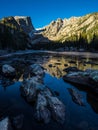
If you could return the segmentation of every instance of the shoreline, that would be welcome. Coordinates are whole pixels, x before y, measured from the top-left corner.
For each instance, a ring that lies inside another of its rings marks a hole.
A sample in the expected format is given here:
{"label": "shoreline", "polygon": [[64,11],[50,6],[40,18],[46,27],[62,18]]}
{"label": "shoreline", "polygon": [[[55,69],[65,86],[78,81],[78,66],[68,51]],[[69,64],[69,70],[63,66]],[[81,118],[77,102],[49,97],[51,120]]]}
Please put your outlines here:
{"label": "shoreline", "polygon": [[[74,56],[80,56],[85,57],[86,56],[88,58],[98,58],[98,53],[86,52],[81,52],[67,51],[60,52],[56,51],[50,51],[44,50],[46,51],[40,50],[24,50],[22,51],[23,50],[19,51],[13,52],[10,53],[6,51],[3,51],[3,53],[1,51],[0,54],[0,58],[4,58],[13,56],[18,55],[32,54],[42,53],[53,54],[61,55]],[[5,55],[4,53],[5,52]]]}

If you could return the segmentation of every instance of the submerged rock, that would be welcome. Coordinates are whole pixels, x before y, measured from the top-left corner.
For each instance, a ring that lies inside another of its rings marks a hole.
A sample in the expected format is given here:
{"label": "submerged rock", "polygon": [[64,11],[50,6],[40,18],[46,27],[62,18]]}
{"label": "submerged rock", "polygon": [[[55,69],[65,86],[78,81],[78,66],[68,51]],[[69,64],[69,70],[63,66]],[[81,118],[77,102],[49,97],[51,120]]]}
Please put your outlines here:
{"label": "submerged rock", "polygon": [[49,95],[48,100],[48,101],[51,112],[53,119],[57,121],[57,122],[64,123],[65,119],[65,107],[63,103],[56,97],[52,97],[54,96],[50,97]]}
{"label": "submerged rock", "polygon": [[5,77],[2,77],[1,83],[3,87],[6,87],[11,85],[14,84],[14,81]]}
{"label": "submerged rock", "polygon": [[13,126],[17,129],[21,129],[23,125],[23,123],[24,115],[20,114],[22,115],[19,115],[13,118]]}
{"label": "submerged rock", "polygon": [[85,106],[84,102],[83,101],[82,97],[76,90],[72,88],[68,88],[68,90],[72,97],[72,100],[77,104],[81,106]]}
{"label": "submerged rock", "polygon": [[7,117],[1,121],[0,122],[0,130],[12,130],[12,128],[8,117]]}
{"label": "submerged rock", "polygon": [[48,103],[47,105],[47,100],[44,95],[43,95],[39,93],[38,96],[36,109],[37,113],[36,111],[36,119],[39,121],[43,121],[45,123],[49,123],[50,121],[51,116],[49,115],[51,115],[50,112],[47,107]]}

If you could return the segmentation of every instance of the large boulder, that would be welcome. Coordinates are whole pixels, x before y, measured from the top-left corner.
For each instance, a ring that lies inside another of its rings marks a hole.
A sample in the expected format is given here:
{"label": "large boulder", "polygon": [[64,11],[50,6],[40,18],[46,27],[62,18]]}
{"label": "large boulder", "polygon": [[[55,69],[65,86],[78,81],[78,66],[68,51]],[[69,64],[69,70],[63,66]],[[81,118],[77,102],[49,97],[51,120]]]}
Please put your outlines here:
{"label": "large boulder", "polygon": [[30,72],[32,76],[35,75],[41,77],[43,77],[45,73],[43,67],[37,64],[34,64],[30,66]]}
{"label": "large boulder", "polygon": [[52,118],[58,122],[63,123],[64,123],[65,117],[65,107],[63,103],[56,97],[55,98],[52,92],[51,92],[49,88],[48,88],[43,84],[40,83],[36,75],[35,77],[33,77],[27,80],[25,80],[21,86],[21,94],[26,97],[27,101],[30,102],[34,101],[35,104],[36,102],[36,112],[35,116],[38,121],[41,121],[45,123],[49,123],[51,116],[52,114]]}
{"label": "large boulder", "polygon": [[70,74],[70,72],[64,76],[63,77],[64,81],[66,81],[72,83],[72,84],[82,86],[83,89],[83,86],[93,90],[94,92],[98,93],[98,70],[97,70],[88,69],[84,71],[72,72]]}
{"label": "large boulder", "polygon": [[51,116],[49,109],[48,111],[47,104],[48,106],[47,100],[44,95],[43,96],[40,92],[38,95],[37,101],[36,112],[36,117],[38,121],[43,121],[45,123],[49,123],[50,121],[50,114]]}
{"label": "large boulder", "polygon": [[53,97],[48,96],[48,102],[51,112],[53,119],[57,121],[57,122],[64,123],[65,119],[65,106],[57,97],[51,96]]}
{"label": "large boulder", "polygon": [[37,92],[45,88],[45,87],[46,86],[39,82],[39,81],[37,77],[33,77],[24,81],[23,82],[20,88],[21,90],[22,95],[25,96],[28,101],[35,101],[37,94]]}
{"label": "large boulder", "polygon": [[28,79],[30,77],[32,77],[37,76],[37,77],[39,80],[39,82],[43,82],[43,78],[45,74],[44,69],[41,65],[37,64],[33,64],[29,66],[25,69],[23,76],[23,80]]}
{"label": "large boulder", "polygon": [[76,90],[72,88],[68,88],[68,90],[71,96],[72,96],[72,100],[77,104],[81,106],[85,106],[84,101],[83,103],[82,95],[79,94]]}
{"label": "large boulder", "polygon": [[0,120],[0,130],[12,130],[12,128],[8,117],[4,118],[1,122]]}
{"label": "large boulder", "polygon": [[18,24],[23,30],[26,34],[30,34],[31,32],[35,30],[32,24],[31,18],[27,16],[15,16],[14,18]]}
{"label": "large boulder", "polygon": [[44,70],[41,66],[37,64],[34,64],[30,66],[30,74],[31,78],[27,79],[28,78],[24,78],[24,80],[20,88],[21,90],[21,94],[26,98],[28,102],[30,102],[34,101],[35,104],[36,102],[36,112],[35,116],[38,121],[41,121],[45,123],[49,123],[49,122],[51,118],[51,114],[53,118],[54,119],[59,122],[62,123],[64,123],[65,117],[65,107],[64,105],[58,98],[54,97],[53,93],[51,91],[48,87],[44,85],[43,78],[44,74],[45,74]]}
{"label": "large boulder", "polygon": [[4,64],[2,67],[2,72],[4,75],[5,76],[15,76],[16,73],[15,68],[14,68],[11,66],[7,64]]}
{"label": "large boulder", "polygon": [[47,87],[45,87],[43,91],[43,93],[45,96],[47,98],[51,96],[53,96],[53,94],[51,90]]}

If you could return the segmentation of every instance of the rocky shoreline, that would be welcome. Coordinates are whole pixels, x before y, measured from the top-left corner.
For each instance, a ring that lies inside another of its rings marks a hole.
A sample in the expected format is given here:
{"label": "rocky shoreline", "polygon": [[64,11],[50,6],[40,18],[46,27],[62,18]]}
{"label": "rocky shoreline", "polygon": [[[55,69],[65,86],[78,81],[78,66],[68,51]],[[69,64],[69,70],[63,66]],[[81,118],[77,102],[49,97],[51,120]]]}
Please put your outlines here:
{"label": "rocky shoreline", "polygon": [[[52,119],[62,124],[65,120],[65,105],[55,96],[54,95],[50,89],[46,86],[44,84],[43,78],[45,73],[44,70],[44,68],[37,64],[33,64],[29,66],[29,71],[25,72],[23,76],[23,81],[21,86],[20,87],[21,95],[25,98],[27,102],[31,102],[35,104],[35,110],[36,110],[34,115],[35,119],[39,122],[42,122],[46,124],[50,122],[51,118]],[[16,74],[16,69],[11,66],[7,64],[6,64],[2,66],[2,76],[3,76],[9,79],[13,79],[14,78]],[[5,129],[3,130],[9,130],[10,123],[9,122],[9,117],[7,117],[1,121],[0,122],[0,129],[4,128],[3,127],[2,125],[4,124],[5,125]],[[19,124],[16,123],[15,125],[20,125],[20,123],[19,120],[21,120],[21,117],[18,117],[20,118],[15,121],[18,122],[19,122]],[[30,77],[27,76],[30,74]],[[12,124],[13,126],[13,122],[12,120]]]}
{"label": "rocky shoreline", "polygon": [[56,51],[42,50],[30,50],[16,51],[12,51],[10,52],[6,50],[4,51],[5,50],[0,50],[0,59],[8,57],[20,55],[31,54],[36,53],[34,54],[41,53],[51,54],[62,55],[69,55],[70,56],[71,55],[76,56],[80,56],[85,57],[86,56],[90,58],[98,58],[98,53],[86,52],[82,52],[74,51],[76,52],[72,51]]}
{"label": "rocky shoreline", "polygon": [[[22,57],[21,56],[20,57],[21,53],[16,58],[15,60],[13,56],[12,59],[6,57],[6,60],[2,60],[2,63],[0,63],[0,72],[1,70],[0,77],[0,85],[1,83],[3,87],[11,86],[9,85],[13,84],[21,79],[21,83],[22,83],[19,90],[23,99],[29,104],[33,103],[34,110],[33,117],[34,115],[34,120],[38,122],[38,123],[47,124],[51,122],[51,120],[53,120],[57,123],[64,124],[66,121],[66,107],[64,103],[55,95],[59,95],[59,92],[60,91],[55,92],[56,94],[51,89],[46,86],[43,79],[45,74],[46,71],[47,73],[46,67],[44,70],[44,68],[41,64],[49,58],[49,56],[39,57],[38,55],[35,57],[31,55],[22,54],[26,56]],[[65,69],[61,71],[67,72],[65,73],[67,74],[63,76],[63,80],[72,84],[77,87],[77,85],[83,89],[84,88],[90,89],[93,94],[93,91],[95,95],[95,92],[97,96],[98,92],[98,70],[90,69],[84,70],[80,70],[76,67],[70,67],[69,68],[67,64],[64,64]],[[17,115],[11,119],[9,116],[7,117],[0,118],[0,130],[2,127],[2,122],[9,125],[11,127],[17,129],[21,129],[23,124],[24,115],[19,114],[21,115]],[[83,106],[84,108],[85,104],[85,103],[81,94],[75,89],[71,88],[67,88],[68,91],[73,102],[78,105],[82,107]],[[56,65],[61,67],[61,63],[58,61],[59,62],[55,62],[55,64],[48,64],[50,69]],[[74,64],[74,61],[71,60],[70,63]],[[6,126],[6,130],[10,130]],[[96,110],[96,106],[91,106],[95,108]],[[90,95],[89,93],[86,94]],[[62,78],[62,73],[61,76]]]}
{"label": "rocky shoreline", "polygon": [[71,83],[74,85],[78,85],[83,88],[84,87],[85,89],[85,87],[92,90],[94,92],[98,94],[98,70],[96,70],[88,69],[84,71],[78,70],[76,67],[76,70],[72,70],[72,68],[69,68],[69,71],[66,72],[68,73],[64,76],[63,77],[64,81]]}

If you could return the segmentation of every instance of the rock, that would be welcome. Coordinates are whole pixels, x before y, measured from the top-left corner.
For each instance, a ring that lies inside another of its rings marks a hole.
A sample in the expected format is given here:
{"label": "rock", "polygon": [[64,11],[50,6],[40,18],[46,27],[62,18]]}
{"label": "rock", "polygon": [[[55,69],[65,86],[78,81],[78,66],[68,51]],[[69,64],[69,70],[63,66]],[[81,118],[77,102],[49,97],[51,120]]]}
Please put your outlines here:
{"label": "rock", "polygon": [[36,111],[36,119],[39,121],[43,121],[45,123],[49,123],[50,121],[50,116],[51,118],[50,114],[51,115],[49,110],[47,108],[47,101],[44,95],[43,95],[39,93],[38,96],[36,109],[37,113]]}
{"label": "rock", "polygon": [[80,74],[84,76],[89,76],[92,72],[97,71],[92,69],[91,69],[87,69]]}
{"label": "rock", "polygon": [[68,73],[71,72],[78,72],[80,70],[76,67],[69,67],[62,70],[66,72]]}
{"label": "rock", "polygon": [[74,76],[72,77],[77,76],[81,76],[82,74],[80,71],[78,72],[70,72],[65,76],[69,77]]}
{"label": "rock", "polygon": [[0,120],[0,130],[12,130],[12,128],[8,117],[4,118],[1,122]]}
{"label": "rock", "polygon": [[11,66],[7,64],[4,64],[2,67],[2,71],[5,77],[6,76],[15,76],[16,73],[15,68],[14,68]]}
{"label": "rock", "polygon": [[28,79],[30,74],[30,70],[28,66],[24,71],[23,76],[23,80],[24,80]]}
{"label": "rock", "polygon": [[37,77],[33,77],[29,79],[24,81],[21,87],[21,94],[26,97],[27,101],[32,102],[33,100],[37,104],[36,108],[36,112],[35,116],[37,120],[37,121],[41,121],[45,123],[49,123],[51,116],[52,114],[53,119],[61,123],[64,123],[65,119],[65,107],[63,103],[57,98],[53,96],[53,93],[49,90],[51,89],[47,88],[44,84],[39,83]]}
{"label": "rock", "polygon": [[[43,78],[44,74],[44,70],[40,65],[34,64],[30,66],[32,77],[28,79],[24,78],[24,80],[20,88],[21,92],[22,95],[26,98],[28,102],[32,102],[36,103],[36,112],[35,116],[37,120],[37,121],[41,121],[45,123],[49,123],[49,122],[51,118],[51,114],[53,118],[54,119],[59,122],[62,123],[64,123],[65,117],[65,107],[63,103],[57,98],[53,96],[53,94],[49,88],[44,85]],[[28,77],[27,75],[29,74],[26,74],[26,77]]]}
{"label": "rock", "polygon": [[15,72],[15,69],[11,66],[7,64],[6,64],[2,66],[2,72],[5,73],[11,73]]}
{"label": "rock", "polygon": [[35,30],[32,24],[31,18],[27,16],[15,16],[14,18],[23,30],[24,32],[28,34]]}
{"label": "rock", "polygon": [[84,102],[83,101],[82,97],[76,90],[72,88],[68,88],[68,90],[72,97],[72,100],[77,104],[81,106],[85,106]]}
{"label": "rock", "polygon": [[[87,30],[86,35],[86,36],[90,34],[88,33],[90,33],[92,37],[91,36],[90,41],[93,36],[93,34],[88,31],[90,30],[94,30],[95,26],[95,22],[97,24],[98,22],[97,21],[98,13],[94,14],[96,13],[91,13],[93,14],[86,15],[82,17],[72,17],[68,19],[64,18],[66,19],[62,19],[53,21],[48,25],[43,28],[43,29],[45,28],[44,32],[43,30],[41,34],[45,37],[46,37],[51,41],[55,42],[58,41],[62,43],[67,42],[65,43],[72,41],[72,39],[74,36],[75,34],[79,39],[79,36],[82,32],[84,27],[85,27],[85,30]],[[68,47],[68,45],[66,45],[65,50],[77,51],[77,48],[75,47]],[[86,50],[80,47],[79,50],[80,51],[84,51]],[[85,24],[83,21],[81,24],[81,20],[82,22],[85,18]],[[86,26],[89,24],[91,26]],[[83,27],[83,28],[80,28],[80,26]]]}
{"label": "rock", "polygon": [[98,83],[98,70],[94,70],[94,71],[90,73],[90,78],[97,83]]}
{"label": "rock", "polygon": [[24,81],[23,84],[22,83],[20,90],[21,88],[21,92],[23,96],[25,96],[28,101],[34,101],[35,100],[37,95],[37,91],[43,90],[45,87],[45,85],[41,84],[38,79],[37,77],[33,77],[29,79]]}
{"label": "rock", "polygon": [[85,87],[86,88],[88,88],[92,90],[93,92],[98,93],[98,70],[94,70],[88,69],[84,71],[72,72],[70,74],[70,72],[64,76],[63,77],[64,81],[66,81],[72,83],[72,84],[81,86],[81,85]]}
{"label": "rock", "polygon": [[21,129],[23,125],[23,123],[24,115],[20,114],[22,115],[19,115],[13,118],[13,126],[17,129]]}
{"label": "rock", "polygon": [[53,96],[52,90],[51,92],[50,89],[46,87],[45,87],[43,91],[43,93],[46,98],[50,96]]}
{"label": "rock", "polygon": [[53,119],[57,121],[57,122],[64,123],[65,119],[65,107],[63,103],[56,97],[51,96],[53,97],[48,96],[48,99],[47,97],[49,105]]}
{"label": "rock", "polygon": [[30,69],[31,75],[35,75],[41,77],[43,77],[45,73],[43,67],[41,67],[41,66],[37,64],[34,64],[30,66]]}
{"label": "rock", "polygon": [[97,84],[98,84],[98,70],[88,69],[86,70],[82,73],[83,76],[87,76],[90,80],[89,79],[90,83]]}

